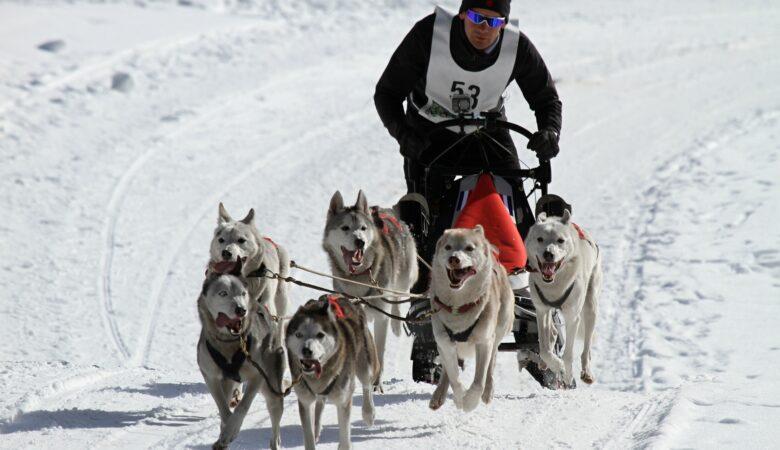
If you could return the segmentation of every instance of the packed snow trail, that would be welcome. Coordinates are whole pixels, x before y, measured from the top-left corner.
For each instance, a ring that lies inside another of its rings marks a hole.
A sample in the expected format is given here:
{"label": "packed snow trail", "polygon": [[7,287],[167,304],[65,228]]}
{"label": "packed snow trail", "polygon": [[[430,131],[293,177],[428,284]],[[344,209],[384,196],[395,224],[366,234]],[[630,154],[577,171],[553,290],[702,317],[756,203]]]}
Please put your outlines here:
{"label": "packed snow trail", "polygon": [[[348,201],[364,188],[371,203],[390,205],[404,192],[400,156],[373,109],[373,87],[393,50],[414,22],[432,10],[432,3],[407,0],[357,2],[353,0],[240,3],[195,0],[192,8],[162,3],[0,3],[0,206],[9,213],[0,228],[1,341],[0,366],[0,448],[209,448],[219,432],[216,409],[197,370],[194,354],[199,328],[195,307],[219,200],[236,216],[254,206],[261,231],[288,248],[293,258],[314,267],[327,267],[320,243],[328,199],[339,188]],[[771,447],[776,441],[772,424],[780,422],[778,299],[780,291],[780,230],[770,225],[780,220],[780,106],[778,57],[780,6],[769,2],[620,2],[598,0],[574,5],[532,1],[512,10],[549,65],[564,104],[563,152],[553,163],[553,190],[573,203],[576,220],[594,235],[604,252],[605,280],[593,359],[597,385],[566,392],[543,391],[525,374],[518,374],[513,354],[500,354],[494,402],[469,415],[456,411],[450,401],[437,413],[426,408],[432,387],[411,382],[410,338],[389,339],[385,393],[376,397],[377,424],[369,429],[353,414],[353,443],[358,448],[736,447]],[[271,435],[264,404],[258,399],[232,448],[265,448]],[[286,449],[303,446],[294,396],[287,399],[281,438]],[[533,128],[534,121],[516,87],[511,88],[510,119]],[[326,408],[321,448],[336,448],[338,435],[335,410]],[[125,72],[133,82],[125,92],[111,89],[112,75]],[[38,50],[37,45],[58,38],[66,45],[55,53]],[[317,293],[294,287],[292,301],[299,305]]]}

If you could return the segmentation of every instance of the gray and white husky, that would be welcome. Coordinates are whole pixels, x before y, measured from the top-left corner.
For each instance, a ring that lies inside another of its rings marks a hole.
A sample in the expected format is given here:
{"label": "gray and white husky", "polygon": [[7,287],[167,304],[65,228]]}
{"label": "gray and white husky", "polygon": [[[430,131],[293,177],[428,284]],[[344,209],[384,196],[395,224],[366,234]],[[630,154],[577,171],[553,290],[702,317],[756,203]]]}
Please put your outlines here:
{"label": "gray and white husky", "polygon": [[210,256],[209,271],[219,273],[230,269],[239,258],[243,261],[243,274],[247,279],[250,295],[260,303],[263,313],[268,312],[272,316],[284,317],[290,308],[286,285],[281,281],[264,277],[258,273],[258,269],[265,268],[286,277],[289,272],[289,257],[284,249],[269,239],[262,236],[257,229],[254,222],[254,209],[250,210],[246,217],[238,221],[231,218],[221,202],[220,204],[217,225],[210,246]]}
{"label": "gray and white husky", "polygon": [[[430,401],[430,408],[436,410],[445,402],[448,386],[452,387],[456,407],[465,411],[473,411],[481,400],[487,404],[492,400],[494,382],[493,375],[498,347],[503,337],[510,332],[514,318],[514,297],[506,271],[495,255],[496,250],[486,238],[482,226],[478,225],[473,229],[451,229],[446,231],[438,241],[432,263],[431,284],[429,295],[432,300],[432,308],[438,311],[431,318],[433,332],[444,370]],[[459,378],[459,367],[465,357],[475,357],[476,361],[474,380],[466,392]]]}
{"label": "gray and white husky", "polygon": [[[280,424],[283,411],[283,400],[280,395],[285,364],[283,349],[273,346],[274,328],[269,320],[258,314],[259,305],[251,299],[247,281],[242,275],[242,262],[240,258],[230,272],[225,274],[212,273],[207,276],[197,303],[202,328],[197,348],[198,365],[208,388],[218,408],[221,421],[219,438],[212,446],[216,449],[225,449],[235,438],[258,390],[263,394],[271,418],[272,436],[269,446],[274,450],[281,445]],[[242,337],[252,358],[265,372],[267,379],[247,360],[240,346]],[[242,398],[240,394],[242,383],[246,385]]]}
{"label": "gray and white husky", "polygon": [[[569,385],[573,380],[574,338],[581,335],[585,341],[580,361],[582,365],[581,378],[587,384],[593,383],[594,377],[590,367],[591,351],[602,279],[601,257],[599,249],[591,237],[570,220],[570,211],[564,210],[563,217],[549,217],[544,213],[539,214],[526,239],[526,244],[530,269],[530,283],[531,297],[536,310],[541,358],[552,371],[563,374],[564,381]],[[555,309],[561,310],[565,320],[566,340],[562,359],[555,355],[553,348],[555,340],[551,311]]]}
{"label": "gray and white husky", "polygon": [[297,397],[306,450],[314,449],[322,428],[321,416],[326,400],[335,404],[338,410],[339,438],[339,450],[351,449],[350,436],[350,416],[356,377],[361,381],[363,393],[362,416],[367,425],[373,425],[375,415],[372,392],[381,368],[374,342],[363,309],[340,296],[323,296],[316,300],[311,300],[299,308],[288,324],[286,338],[288,362],[296,383],[294,387]]}
{"label": "gray and white husky", "polygon": [[[336,276],[408,293],[418,277],[417,252],[414,240],[408,228],[393,210],[375,207],[369,208],[366,197],[361,189],[354,206],[345,207],[341,193],[337,191],[331,199],[324,233],[323,246],[329,257],[332,273]],[[374,338],[380,362],[384,361],[388,323],[388,317],[370,308],[366,308],[367,319],[374,322]],[[333,284],[335,290],[356,296],[370,296],[384,294],[380,290],[335,280]],[[391,305],[379,299],[369,299],[370,304],[399,316],[400,310],[398,304]],[[400,335],[401,327],[399,321],[392,321],[393,334]],[[381,373],[377,380],[377,388],[381,389]],[[391,294],[386,299],[395,299]]]}

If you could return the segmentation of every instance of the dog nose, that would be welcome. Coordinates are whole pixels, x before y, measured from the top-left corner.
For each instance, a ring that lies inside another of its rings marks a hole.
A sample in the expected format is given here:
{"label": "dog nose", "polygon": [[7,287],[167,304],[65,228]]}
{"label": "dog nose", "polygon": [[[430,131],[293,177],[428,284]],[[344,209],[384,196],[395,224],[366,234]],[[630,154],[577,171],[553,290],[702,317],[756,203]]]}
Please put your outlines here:
{"label": "dog nose", "polygon": [[239,317],[243,318],[246,315],[247,311],[246,309],[240,306],[238,306],[235,308],[235,312]]}
{"label": "dog nose", "polygon": [[543,258],[548,262],[554,262],[554,256],[551,252],[547,251],[544,251],[543,254]]}
{"label": "dog nose", "polygon": [[361,250],[364,248],[365,244],[365,242],[364,241],[360,239],[356,239],[355,242],[355,244],[356,248]]}
{"label": "dog nose", "polygon": [[452,256],[448,259],[448,262],[451,266],[455,266],[460,264],[460,259],[454,256]]}
{"label": "dog nose", "polygon": [[302,354],[305,358],[311,358],[313,354],[311,350],[307,347],[304,347],[301,352]]}
{"label": "dog nose", "polygon": [[223,250],[222,252],[222,256],[224,260],[231,260],[232,258],[232,254],[231,252],[227,250]]}

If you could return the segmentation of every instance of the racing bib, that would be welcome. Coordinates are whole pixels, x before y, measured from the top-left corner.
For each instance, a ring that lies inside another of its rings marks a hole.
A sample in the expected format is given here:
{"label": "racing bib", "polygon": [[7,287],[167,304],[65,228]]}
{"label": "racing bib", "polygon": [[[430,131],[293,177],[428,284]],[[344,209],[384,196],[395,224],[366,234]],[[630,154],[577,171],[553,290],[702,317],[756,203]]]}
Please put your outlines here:
{"label": "racing bib", "polygon": [[[437,5],[435,13],[435,19],[430,56],[426,78],[426,93],[429,102],[417,110],[419,114],[435,123],[458,117],[457,107],[462,113],[476,117],[483,112],[500,110],[503,105],[504,93],[511,77],[516,58],[519,39],[519,34],[516,28],[508,23],[504,29],[498,58],[494,64],[480,71],[468,71],[460,67],[452,57],[450,47],[451,25],[455,15]],[[466,127],[465,132],[475,131],[477,127]],[[453,131],[460,132],[460,127],[448,127]],[[452,105],[455,100],[459,105]]]}

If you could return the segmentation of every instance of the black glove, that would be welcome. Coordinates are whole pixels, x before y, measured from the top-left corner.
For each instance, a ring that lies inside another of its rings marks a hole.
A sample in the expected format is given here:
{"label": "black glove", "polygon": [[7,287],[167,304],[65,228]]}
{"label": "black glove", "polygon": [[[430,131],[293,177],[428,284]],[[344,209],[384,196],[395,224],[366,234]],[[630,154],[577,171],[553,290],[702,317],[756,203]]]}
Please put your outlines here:
{"label": "black glove", "polygon": [[405,157],[417,161],[425,150],[430,146],[430,141],[410,127],[407,127],[402,130],[398,140],[400,145],[400,153]]}
{"label": "black glove", "polygon": [[545,128],[534,133],[528,143],[527,148],[536,152],[539,159],[546,160],[552,159],[559,153],[558,138],[557,132],[551,128]]}

